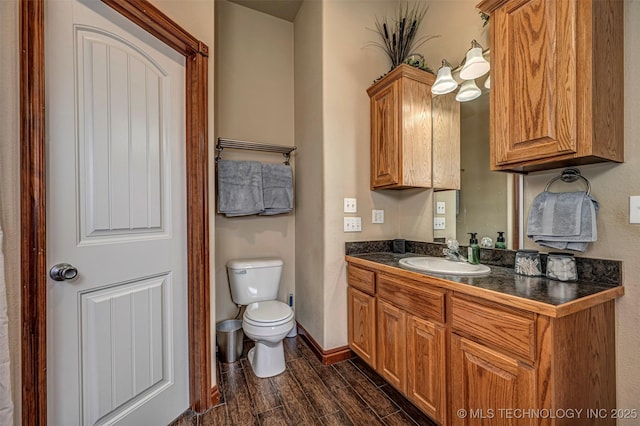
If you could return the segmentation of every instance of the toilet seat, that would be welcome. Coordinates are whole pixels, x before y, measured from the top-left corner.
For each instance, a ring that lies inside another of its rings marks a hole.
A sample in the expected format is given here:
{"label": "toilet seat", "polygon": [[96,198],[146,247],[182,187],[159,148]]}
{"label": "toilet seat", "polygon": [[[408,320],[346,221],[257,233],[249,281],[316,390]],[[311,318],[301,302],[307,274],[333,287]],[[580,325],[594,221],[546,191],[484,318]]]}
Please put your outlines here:
{"label": "toilet seat", "polygon": [[275,300],[270,301],[255,302],[247,306],[243,319],[248,323],[257,326],[267,326],[271,327],[287,323],[293,318],[294,314],[290,306],[282,302]]}

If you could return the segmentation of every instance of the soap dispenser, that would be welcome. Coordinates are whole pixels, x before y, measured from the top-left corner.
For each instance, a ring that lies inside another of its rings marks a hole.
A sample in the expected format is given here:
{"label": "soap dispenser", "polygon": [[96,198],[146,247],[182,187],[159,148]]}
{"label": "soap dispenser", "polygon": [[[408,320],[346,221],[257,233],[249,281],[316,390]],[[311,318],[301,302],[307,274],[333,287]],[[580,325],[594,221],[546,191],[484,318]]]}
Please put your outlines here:
{"label": "soap dispenser", "polygon": [[495,248],[500,249],[506,249],[506,244],[505,240],[504,233],[503,231],[498,231],[498,237],[495,244]]}
{"label": "soap dispenser", "polygon": [[480,249],[478,243],[477,237],[477,233],[467,233],[471,236],[468,249],[468,255],[467,259],[469,263],[474,264],[480,264]]}

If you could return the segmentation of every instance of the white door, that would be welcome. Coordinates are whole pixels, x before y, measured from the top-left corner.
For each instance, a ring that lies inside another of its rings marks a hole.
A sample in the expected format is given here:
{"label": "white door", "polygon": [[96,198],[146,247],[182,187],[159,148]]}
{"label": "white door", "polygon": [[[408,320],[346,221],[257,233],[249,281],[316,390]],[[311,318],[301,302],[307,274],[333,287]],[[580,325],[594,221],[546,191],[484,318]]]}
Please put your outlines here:
{"label": "white door", "polygon": [[97,0],[47,0],[45,14],[47,129],[47,267],[66,262],[78,269],[77,278],[64,281],[48,280],[47,305],[47,397],[48,423],[53,426],[108,424],[131,425],[166,425],[188,408],[188,373],[185,162],[185,59]]}

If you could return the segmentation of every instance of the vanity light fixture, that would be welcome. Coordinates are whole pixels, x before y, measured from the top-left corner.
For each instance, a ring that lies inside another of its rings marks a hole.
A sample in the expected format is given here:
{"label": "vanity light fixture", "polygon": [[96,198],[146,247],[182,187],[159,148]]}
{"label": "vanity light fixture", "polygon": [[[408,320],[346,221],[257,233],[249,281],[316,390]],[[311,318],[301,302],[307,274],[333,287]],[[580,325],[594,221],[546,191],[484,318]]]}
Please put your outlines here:
{"label": "vanity light fixture", "polygon": [[464,80],[472,80],[486,74],[490,68],[490,63],[484,58],[482,46],[475,40],[472,40],[471,47],[467,52],[465,62],[460,71],[460,78]]}
{"label": "vanity light fixture", "polygon": [[443,58],[441,67],[438,70],[436,79],[431,89],[432,94],[439,95],[447,94],[452,92],[458,87],[458,83],[453,78],[451,72],[452,67],[447,60]]}
{"label": "vanity light fixture", "polygon": [[[481,91],[475,83],[475,79],[487,73],[490,68],[490,63],[486,60],[484,56],[489,54],[489,49],[483,51],[481,45],[473,39],[471,48],[467,53],[466,57],[459,66],[452,68],[451,64],[445,59],[442,59],[442,64],[437,73],[436,79],[431,89],[432,95],[442,95],[450,93],[456,90],[458,86],[458,81],[462,79],[462,84],[456,96],[457,102],[465,102],[473,100],[477,98],[481,95]],[[489,75],[483,84],[486,89],[490,89],[490,77]]]}
{"label": "vanity light fixture", "polygon": [[474,80],[465,80],[462,84],[456,96],[456,100],[459,102],[465,102],[473,100],[477,98],[481,95],[481,90],[477,86]]}

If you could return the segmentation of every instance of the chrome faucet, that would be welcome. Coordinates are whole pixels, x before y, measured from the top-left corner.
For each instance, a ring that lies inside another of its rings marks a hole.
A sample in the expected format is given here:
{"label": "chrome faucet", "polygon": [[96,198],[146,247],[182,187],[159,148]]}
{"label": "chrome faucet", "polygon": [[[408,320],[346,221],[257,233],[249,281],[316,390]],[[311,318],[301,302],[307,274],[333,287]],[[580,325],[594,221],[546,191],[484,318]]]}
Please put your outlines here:
{"label": "chrome faucet", "polygon": [[443,248],[443,253],[448,260],[456,261],[460,261],[467,262],[467,260],[459,251],[459,244],[457,240],[453,240],[449,239],[451,240],[447,240],[447,248]]}

